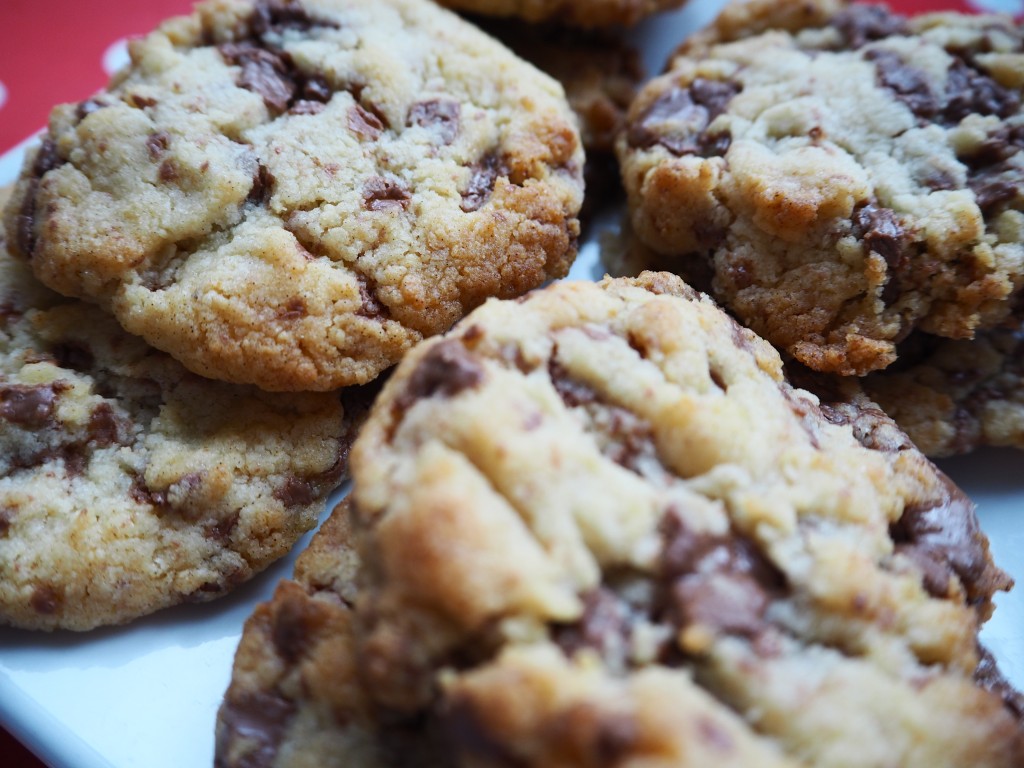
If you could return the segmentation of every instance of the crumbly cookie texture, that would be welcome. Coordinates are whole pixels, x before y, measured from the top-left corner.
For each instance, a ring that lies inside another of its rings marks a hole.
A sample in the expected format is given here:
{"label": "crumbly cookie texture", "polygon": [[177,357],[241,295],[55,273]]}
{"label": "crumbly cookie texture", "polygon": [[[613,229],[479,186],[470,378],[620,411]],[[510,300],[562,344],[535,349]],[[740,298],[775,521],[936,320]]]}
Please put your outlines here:
{"label": "crumbly cookie texture", "polygon": [[797,3],[756,0],[729,5],[718,23],[686,43],[666,74],[652,81],[633,104],[617,146],[635,231],[663,264],[670,259],[679,273],[711,269],[715,296],[751,328],[801,362],[818,371],[859,375],[890,366],[898,356],[897,344],[914,330],[961,340],[1007,319],[1014,293],[1024,284],[1024,199],[1021,194],[1024,141],[1024,41],[1020,27],[1007,17],[934,14],[905,19],[877,6],[822,0]]}
{"label": "crumbly cookie texture", "polygon": [[30,154],[4,219],[11,247],[47,285],[67,295],[89,298],[113,313],[124,326],[204,376],[276,390],[323,390],[370,381],[424,336],[439,333],[488,296],[515,296],[567,271],[576,253],[583,159],[576,123],[558,84],[521,61],[466,22],[424,0],[259,0],[212,0],[130,45],[131,65],[115,78],[107,91],[77,105],[58,106],[40,147]]}
{"label": "crumbly cookie texture", "polygon": [[429,744],[440,733],[449,762],[460,765],[1017,766],[1024,757],[1024,737],[1011,697],[988,677],[978,649],[976,632],[1009,580],[992,562],[969,499],[916,450],[886,415],[866,401],[829,406],[784,381],[779,354],[673,275],[645,273],[639,279],[557,284],[513,302],[489,301],[445,336],[417,346],[388,381],[352,451],[353,501],[361,566],[351,625],[361,684],[377,727],[400,725]]}
{"label": "crumbly cookie texture", "polygon": [[938,339],[922,334],[911,336],[900,353],[908,361],[898,369],[869,375],[862,380],[863,390],[895,419],[922,452],[935,457],[963,454],[985,445],[1024,448],[1024,313],[1019,311],[1002,327],[980,331],[972,341]]}
{"label": "crumbly cookie texture", "polygon": [[85,629],[123,622],[176,603],[208,600],[226,593],[286,553],[302,533],[313,527],[328,492],[339,483],[355,425],[346,419],[338,393],[266,393],[255,388],[205,380],[121,329],[113,319],[94,306],[59,296],[40,285],[24,264],[11,258],[0,244],[0,624],[33,629]]}
{"label": "crumbly cookie texture", "polygon": [[581,219],[586,220],[588,213],[623,196],[614,147],[616,136],[624,126],[626,113],[645,77],[639,53],[620,31],[575,29],[551,24],[537,24],[476,16],[471,20],[523,58],[553,77],[563,85],[569,104],[579,119],[581,135],[586,154],[585,175],[586,195]]}
{"label": "crumbly cookie texture", "polygon": [[440,4],[454,9],[502,17],[518,17],[532,23],[549,21],[578,27],[609,27],[619,25],[631,25],[652,14],[681,6],[686,0],[439,0]]}

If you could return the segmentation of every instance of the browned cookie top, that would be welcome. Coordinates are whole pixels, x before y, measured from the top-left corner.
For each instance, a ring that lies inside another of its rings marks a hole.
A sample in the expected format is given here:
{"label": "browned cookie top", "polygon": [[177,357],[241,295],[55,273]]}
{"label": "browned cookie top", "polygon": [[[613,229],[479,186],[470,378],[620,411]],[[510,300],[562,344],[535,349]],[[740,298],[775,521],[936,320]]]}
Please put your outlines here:
{"label": "browned cookie top", "polygon": [[729,5],[719,23],[684,45],[667,74],[651,82],[634,103],[618,147],[635,230],[663,264],[674,261],[683,273],[697,260],[712,270],[715,296],[758,333],[813,369],[849,375],[885,368],[897,358],[897,344],[915,329],[947,338],[967,338],[1007,317],[1011,297],[1024,281],[1024,199],[1021,195],[1024,137],[1021,97],[1024,80],[1024,37],[1019,26],[1006,17],[942,14],[905,19],[880,7],[825,0],[796,3],[750,0]]}
{"label": "browned cookie top", "polygon": [[453,15],[424,0],[212,0],[130,46],[131,62],[106,91],[80,104],[57,107],[40,148],[30,154],[5,219],[11,245],[45,283],[65,294],[89,298],[110,310],[124,326],[203,375],[275,390],[322,390],[369,381],[422,337],[441,331],[489,295],[512,296],[566,272],[575,254],[582,189],[582,152],[574,120],[559,86]]}
{"label": "browned cookie top", "polygon": [[97,307],[59,296],[39,284],[24,264],[9,257],[0,242],[0,624],[35,629],[85,629],[124,622],[178,602],[210,600],[236,587],[283,555],[316,521],[328,493],[340,482],[353,433],[337,393],[266,393],[251,387],[204,380],[123,330]]}
{"label": "browned cookie top", "polygon": [[783,381],[780,358],[770,347],[672,276],[647,273],[637,280],[558,284],[514,302],[488,302],[442,339],[427,340],[408,355],[383,390],[353,452],[353,494],[362,567],[354,610],[355,644],[364,694],[371,701],[376,729],[402,723],[428,740],[442,733],[448,757],[458,765],[1017,766],[1024,755],[1018,716],[974,674],[980,667],[976,632],[1008,578],[992,564],[969,499],[923,457],[884,413],[865,402],[829,406]]}

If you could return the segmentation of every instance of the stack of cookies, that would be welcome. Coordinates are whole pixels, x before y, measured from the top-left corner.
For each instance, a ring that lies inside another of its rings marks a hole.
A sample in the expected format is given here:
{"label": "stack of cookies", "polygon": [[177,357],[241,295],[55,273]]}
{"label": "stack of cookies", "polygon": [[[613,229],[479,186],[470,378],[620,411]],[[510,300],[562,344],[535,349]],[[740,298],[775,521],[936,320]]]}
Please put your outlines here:
{"label": "stack of cookies", "polygon": [[[500,20],[468,22],[426,0],[208,0],[131,46],[131,63],[101,95],[58,108],[5,205],[6,249],[0,271],[0,623],[29,628],[90,628],[225,592],[289,550],[345,475],[354,487],[300,555],[294,575],[248,619],[216,726],[216,766],[794,766],[1024,766],[1024,703],[977,638],[1011,580],[993,561],[970,499],[925,457],[991,444],[1024,445],[1019,293],[1024,286],[1024,200],[1020,193],[1024,33],[1009,19],[938,14],[909,19],[842,0],[737,0],[675,53],[666,72],[644,86],[621,28],[678,2],[626,0],[441,3]],[[615,147],[641,272],[597,282],[560,282],[578,253],[585,162]],[[567,89],[479,30],[479,23],[560,77]],[[608,28],[586,36],[538,23]]]}

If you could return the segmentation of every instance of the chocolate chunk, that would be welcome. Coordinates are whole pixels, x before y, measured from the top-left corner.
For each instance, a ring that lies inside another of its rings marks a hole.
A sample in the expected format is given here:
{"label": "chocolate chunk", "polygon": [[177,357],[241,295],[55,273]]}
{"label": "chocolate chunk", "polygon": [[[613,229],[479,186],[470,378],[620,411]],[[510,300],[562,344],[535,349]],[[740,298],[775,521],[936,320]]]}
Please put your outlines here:
{"label": "chocolate chunk", "polygon": [[95,98],[91,98],[83,101],[78,104],[75,111],[75,116],[79,122],[89,115],[93,113],[109,106],[108,104],[101,100]]}
{"label": "chocolate chunk", "polygon": [[974,69],[962,60],[957,58],[948,71],[944,106],[942,115],[948,122],[958,123],[970,114],[993,115],[1006,118],[1016,113],[1020,106],[1020,97],[1017,92],[1003,87],[987,75]]}
{"label": "chocolate chunk", "polygon": [[49,423],[54,411],[56,398],[62,392],[70,388],[69,384],[63,381],[56,381],[49,384],[27,385],[12,384],[0,386],[0,417],[10,422],[29,429],[37,429],[45,426]]}
{"label": "chocolate chunk", "polygon": [[273,493],[273,497],[281,502],[288,508],[310,505],[316,498],[317,494],[315,489],[307,480],[291,476],[286,479]]}
{"label": "chocolate chunk", "polygon": [[293,664],[304,654],[311,638],[322,623],[322,615],[316,604],[311,600],[303,596],[282,603],[272,619],[272,639],[277,652],[288,664]]}
{"label": "chocolate chunk", "polygon": [[883,49],[870,49],[864,57],[875,64],[879,84],[893,92],[898,99],[907,105],[914,115],[924,120],[930,120],[939,111],[939,102],[932,90],[924,72],[907,64],[897,53]]}
{"label": "chocolate chunk", "polygon": [[984,689],[993,693],[1001,698],[1007,709],[1019,723],[1024,724],[1024,696],[1013,687],[1000,670],[993,655],[986,648],[979,648],[980,661],[974,675],[975,682]]}
{"label": "chocolate chunk", "polygon": [[905,509],[900,519],[891,526],[890,534],[898,550],[918,563],[929,562],[921,571],[926,589],[936,597],[946,597],[949,592],[949,577],[955,574],[963,585],[972,603],[985,603],[997,589],[1009,587],[1009,580],[990,560],[986,537],[981,533],[972,501],[951,481],[942,474],[944,486],[940,496]]}
{"label": "chocolate chunk", "polygon": [[30,603],[33,609],[38,613],[45,615],[55,615],[63,602],[63,595],[57,588],[44,584],[40,584],[34,589],[30,599]]}
{"label": "chocolate chunk", "polygon": [[479,210],[489,200],[494,188],[496,180],[500,177],[508,175],[508,170],[504,162],[495,152],[488,154],[471,167],[471,175],[469,183],[462,195],[461,209],[467,213]]}
{"label": "chocolate chunk", "polygon": [[891,36],[908,34],[906,18],[894,14],[882,5],[854,5],[836,14],[832,20],[832,25],[840,34],[846,47],[853,49],[861,48],[869,42],[880,40]]}
{"label": "chocolate chunk", "polygon": [[129,495],[132,500],[139,504],[151,506],[155,508],[163,508],[167,506],[167,496],[165,492],[161,491],[152,491],[145,482],[144,478],[140,476],[135,478],[129,489]]}
{"label": "chocolate chunk", "polygon": [[159,103],[157,99],[151,97],[147,97],[137,94],[130,94],[128,100],[132,105],[138,108],[151,108],[155,106]]}
{"label": "chocolate chunk", "polygon": [[369,318],[386,318],[391,316],[387,306],[380,302],[376,297],[376,293],[372,281],[366,275],[358,274],[359,279],[360,307],[356,312],[357,315]]}
{"label": "chocolate chunk", "polygon": [[907,261],[906,250],[908,236],[894,210],[887,208],[881,208],[873,204],[867,204],[856,209],[853,215],[853,231],[855,236],[864,242],[868,249],[882,256],[889,267],[898,269],[904,267]]}
{"label": "chocolate chunk", "polygon": [[997,210],[1017,197],[1022,184],[1022,176],[1019,164],[1014,161],[1024,149],[1024,126],[1002,126],[984,140],[970,155],[960,158],[969,168],[968,186],[974,193],[978,206],[986,216],[992,216]]}
{"label": "chocolate chunk", "polygon": [[292,321],[300,319],[308,315],[308,311],[305,303],[301,297],[294,297],[283,307],[279,308],[276,315],[277,319],[287,321]]}
{"label": "chocolate chunk", "polygon": [[88,442],[97,447],[105,447],[115,444],[118,440],[118,430],[119,420],[108,403],[101,401],[95,408],[90,416],[88,430]]}
{"label": "chocolate chunk", "polygon": [[718,535],[688,530],[681,516],[674,510],[670,510],[659,525],[663,538],[662,573],[668,588],[668,617],[681,628],[696,625],[708,628],[717,633],[734,634],[754,638],[763,634],[768,628],[764,613],[773,596],[781,592],[784,586],[784,577],[750,540],[737,533]]}
{"label": "chocolate chunk", "polygon": [[239,86],[260,95],[269,109],[277,113],[286,111],[297,90],[296,80],[290,75],[291,65],[290,57],[285,53],[273,52],[249,43],[224,43],[217,48],[228,63],[241,66],[242,71],[238,81]]}
{"label": "chocolate chunk", "polygon": [[160,158],[169,147],[170,141],[170,137],[168,133],[164,131],[160,131],[149,135],[145,143],[151,159],[156,160]]}
{"label": "chocolate chunk", "polygon": [[384,124],[378,116],[357,103],[349,109],[347,122],[349,130],[364,139],[375,140],[380,136],[384,129]]}
{"label": "chocolate chunk", "polygon": [[373,211],[394,211],[407,209],[410,201],[410,193],[400,180],[393,178],[386,178],[375,176],[367,180],[363,187],[364,204],[367,209]]}
{"label": "chocolate chunk", "polygon": [[706,134],[706,129],[717,116],[724,112],[729,103],[741,90],[741,86],[733,82],[697,78],[686,87],[673,87],[661,95],[628,130],[626,137],[631,147],[646,148],[659,144],[677,156],[694,155],[708,157],[723,155],[731,144],[731,136],[727,133]]}
{"label": "chocolate chunk", "polygon": [[298,100],[289,110],[289,114],[296,115],[315,115],[321,113],[327,106],[323,103],[318,101],[302,100]]}
{"label": "chocolate chunk", "polygon": [[257,691],[240,695],[227,695],[219,713],[220,727],[217,732],[215,765],[224,768],[228,765],[226,759],[233,745],[244,745],[246,751],[239,761],[230,764],[250,768],[271,768],[276,759],[282,738],[296,710],[295,704],[277,692]]}
{"label": "chocolate chunk", "polygon": [[300,91],[300,95],[303,100],[319,102],[325,103],[330,100],[333,93],[326,79],[322,76],[314,75],[307,78],[302,84]]}
{"label": "chocolate chunk", "polygon": [[436,396],[445,397],[452,397],[467,389],[476,387],[484,380],[485,372],[479,361],[470,355],[457,339],[447,339],[433,345],[429,351],[419,362],[409,379],[404,392],[395,400],[395,407],[398,412],[402,412],[419,400]]}
{"label": "chocolate chunk", "polygon": [[16,510],[12,507],[3,506],[5,507],[0,507],[0,538],[5,537],[8,533],[13,522],[16,516]]}
{"label": "chocolate chunk", "polygon": [[262,204],[266,204],[272,195],[275,182],[275,178],[265,165],[259,164],[257,169],[253,177],[253,185],[247,197],[248,202]]}
{"label": "chocolate chunk", "polygon": [[593,649],[606,658],[623,647],[627,641],[631,628],[630,624],[631,614],[630,606],[609,589],[600,587],[583,595],[584,612],[578,622],[553,628],[553,640],[567,655],[571,656],[584,649]]}
{"label": "chocolate chunk", "polygon": [[555,389],[567,407],[574,408],[591,404],[598,401],[598,395],[591,387],[571,377],[568,372],[553,356],[548,367],[548,374]]}
{"label": "chocolate chunk", "polygon": [[225,518],[206,525],[204,529],[204,535],[209,539],[225,544],[229,543],[233,532],[237,526],[239,519],[239,512],[237,511]]}
{"label": "chocolate chunk", "polygon": [[427,101],[415,103],[410,109],[407,122],[409,126],[414,125],[435,129],[444,144],[450,144],[458,134],[460,129],[460,106],[458,102],[446,100],[434,99]]}
{"label": "chocolate chunk", "polygon": [[45,137],[42,142],[32,164],[32,178],[25,192],[21,207],[16,217],[16,245],[25,257],[31,257],[36,244],[35,224],[36,202],[36,194],[38,190],[39,181],[46,173],[63,165],[65,161],[60,157],[55,142],[49,137]]}
{"label": "chocolate chunk", "polygon": [[310,14],[299,0],[263,0],[256,3],[250,22],[252,34],[261,40],[272,34],[278,35],[286,30],[306,31],[315,27],[338,28],[338,24],[331,19],[318,18]]}
{"label": "chocolate chunk", "polygon": [[158,171],[158,176],[161,182],[170,183],[178,180],[180,176],[176,163],[171,159],[165,159],[160,165]]}

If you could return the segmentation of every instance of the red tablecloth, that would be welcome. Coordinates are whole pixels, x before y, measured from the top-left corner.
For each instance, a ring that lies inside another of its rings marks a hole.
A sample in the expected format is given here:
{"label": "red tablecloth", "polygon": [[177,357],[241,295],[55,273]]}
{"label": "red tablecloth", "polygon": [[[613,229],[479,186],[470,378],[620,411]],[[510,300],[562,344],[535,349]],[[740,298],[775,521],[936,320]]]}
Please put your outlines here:
{"label": "red tablecloth", "polygon": [[[189,11],[191,0],[107,0],[101,2],[83,2],[79,0],[54,0],[44,3],[33,0],[1,0],[0,9],[0,153],[10,149],[44,126],[50,109],[54,103],[82,100],[102,86],[111,72],[126,59],[125,42],[130,36],[144,33],[166,16]],[[925,10],[988,10],[1024,14],[1024,0],[891,0],[891,7],[909,13]],[[0,764],[8,768],[42,768],[42,764],[36,760],[7,733],[0,728]]]}

